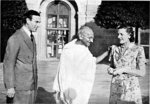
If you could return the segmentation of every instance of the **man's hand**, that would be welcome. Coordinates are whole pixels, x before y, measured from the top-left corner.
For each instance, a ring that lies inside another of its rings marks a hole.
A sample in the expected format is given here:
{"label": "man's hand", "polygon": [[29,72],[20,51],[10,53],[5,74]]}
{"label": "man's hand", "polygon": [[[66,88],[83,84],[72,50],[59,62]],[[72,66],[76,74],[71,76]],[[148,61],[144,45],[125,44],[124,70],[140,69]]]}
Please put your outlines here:
{"label": "man's hand", "polygon": [[11,98],[14,97],[15,93],[15,92],[14,88],[11,88],[7,90],[7,96]]}
{"label": "man's hand", "polygon": [[64,97],[64,93],[62,92],[60,92],[60,97],[63,101]]}
{"label": "man's hand", "polygon": [[110,67],[108,67],[107,70],[110,75],[113,75],[115,70],[116,69],[114,69]]}

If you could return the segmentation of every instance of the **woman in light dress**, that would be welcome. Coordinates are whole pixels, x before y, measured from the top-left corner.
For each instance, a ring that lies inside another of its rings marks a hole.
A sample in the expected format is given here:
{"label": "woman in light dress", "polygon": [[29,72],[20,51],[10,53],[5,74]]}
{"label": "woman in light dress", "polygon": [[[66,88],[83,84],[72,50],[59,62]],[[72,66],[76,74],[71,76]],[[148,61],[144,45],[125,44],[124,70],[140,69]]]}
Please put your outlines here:
{"label": "woman in light dress", "polygon": [[132,27],[120,27],[118,30],[118,37],[120,41],[120,45],[118,46],[113,45],[111,48],[109,59],[110,63],[111,63],[109,68],[108,69],[108,73],[113,76],[112,77],[111,83],[110,94],[109,104],[142,104],[142,101],[140,87],[138,79],[138,77],[141,77],[145,75],[145,64],[146,60],[145,59],[145,55],[143,47],[135,44],[134,41],[134,33]]}

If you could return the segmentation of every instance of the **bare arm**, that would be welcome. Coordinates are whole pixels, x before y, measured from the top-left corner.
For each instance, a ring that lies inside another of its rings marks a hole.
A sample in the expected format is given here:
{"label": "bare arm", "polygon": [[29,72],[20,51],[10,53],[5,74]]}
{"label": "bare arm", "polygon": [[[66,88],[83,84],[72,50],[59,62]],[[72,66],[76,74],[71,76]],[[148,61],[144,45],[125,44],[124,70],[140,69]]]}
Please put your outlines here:
{"label": "bare arm", "polygon": [[108,54],[108,51],[105,52],[101,55],[96,58],[96,63],[98,63],[104,59]]}

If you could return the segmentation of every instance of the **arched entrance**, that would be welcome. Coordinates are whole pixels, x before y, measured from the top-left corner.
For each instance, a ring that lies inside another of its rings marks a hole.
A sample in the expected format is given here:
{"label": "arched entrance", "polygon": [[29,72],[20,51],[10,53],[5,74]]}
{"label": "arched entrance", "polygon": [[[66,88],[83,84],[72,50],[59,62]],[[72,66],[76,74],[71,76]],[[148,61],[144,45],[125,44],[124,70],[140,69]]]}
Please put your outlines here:
{"label": "arched entrance", "polygon": [[37,56],[38,60],[54,60],[58,58],[60,56],[62,49],[67,42],[69,42],[76,33],[77,23],[77,11],[73,4],[75,3],[75,1],[71,1],[63,0],[59,1],[49,0],[43,0],[45,1],[41,2],[40,8],[41,16],[41,26],[39,29],[37,40]]}

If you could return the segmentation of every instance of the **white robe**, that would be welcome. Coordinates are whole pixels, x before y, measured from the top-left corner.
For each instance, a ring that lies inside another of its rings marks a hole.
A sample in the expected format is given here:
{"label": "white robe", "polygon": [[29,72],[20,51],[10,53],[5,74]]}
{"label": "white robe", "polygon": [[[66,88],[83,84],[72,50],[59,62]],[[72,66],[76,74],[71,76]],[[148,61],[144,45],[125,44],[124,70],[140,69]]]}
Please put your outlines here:
{"label": "white robe", "polygon": [[96,65],[96,58],[94,57],[93,56],[89,50],[88,47],[84,47],[86,46],[76,44],[76,39],[66,44],[61,55],[60,62],[58,68],[56,77],[54,82],[53,89],[56,91],[65,93],[64,92],[69,89],[71,89],[69,92],[71,96],[71,94],[70,92],[72,91],[72,95],[75,95],[75,99],[73,100],[71,104],[88,104],[88,99],[89,101],[90,96],[93,86],[95,77]]}

